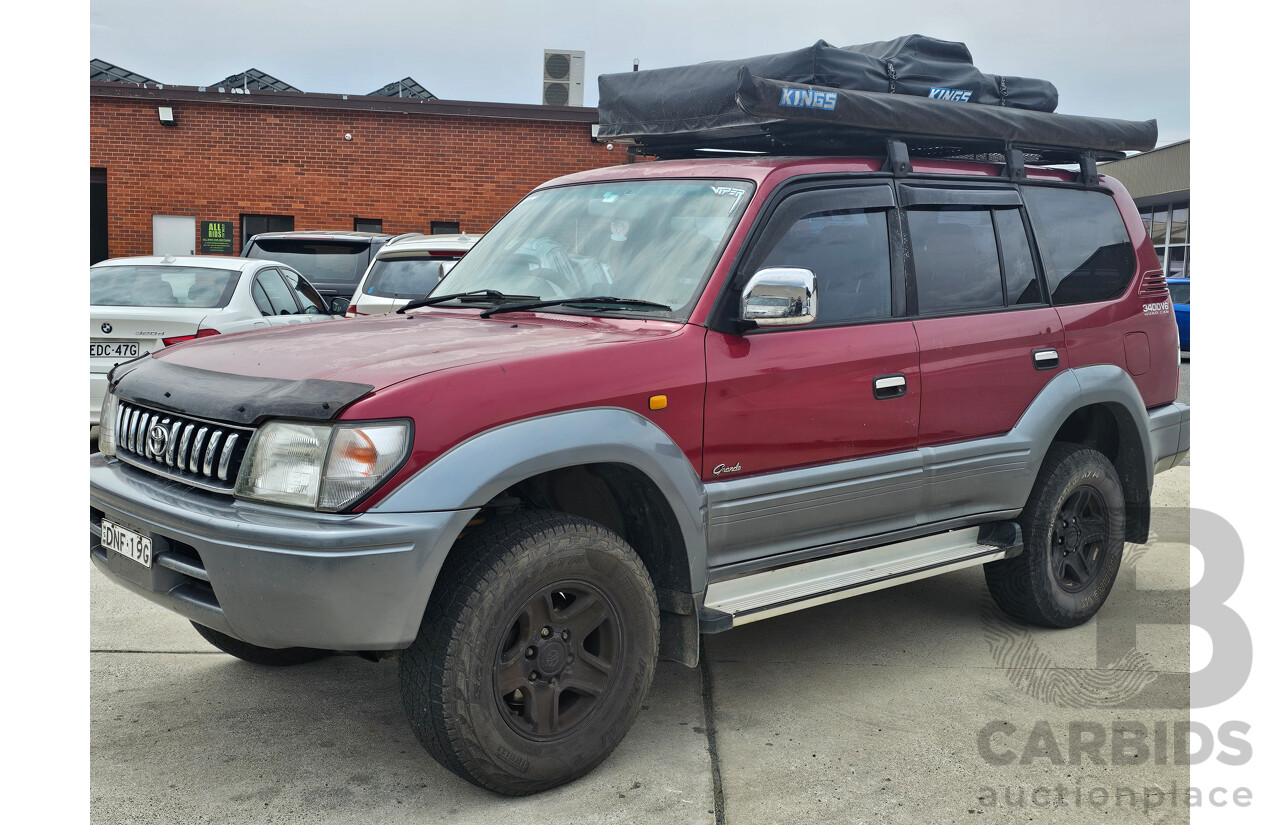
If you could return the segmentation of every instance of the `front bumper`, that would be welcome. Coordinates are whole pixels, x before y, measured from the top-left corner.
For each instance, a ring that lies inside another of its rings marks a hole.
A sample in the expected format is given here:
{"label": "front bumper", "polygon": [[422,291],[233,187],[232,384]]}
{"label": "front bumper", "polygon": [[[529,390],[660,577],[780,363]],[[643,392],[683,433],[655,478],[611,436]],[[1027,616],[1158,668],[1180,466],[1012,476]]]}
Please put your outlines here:
{"label": "front bumper", "polygon": [[1149,428],[1155,473],[1160,473],[1177,465],[1189,454],[1190,424],[1190,410],[1189,405],[1176,402],[1149,410]]}
{"label": "front bumper", "polygon": [[[429,595],[447,551],[478,510],[333,515],[237,501],[168,481],[95,453],[90,459],[91,535],[90,548],[92,563],[116,583],[191,620],[254,645],[270,648],[299,646],[338,650],[393,650],[408,647],[416,637]],[[151,569],[103,548],[99,542],[102,517],[150,537],[153,545]]]}

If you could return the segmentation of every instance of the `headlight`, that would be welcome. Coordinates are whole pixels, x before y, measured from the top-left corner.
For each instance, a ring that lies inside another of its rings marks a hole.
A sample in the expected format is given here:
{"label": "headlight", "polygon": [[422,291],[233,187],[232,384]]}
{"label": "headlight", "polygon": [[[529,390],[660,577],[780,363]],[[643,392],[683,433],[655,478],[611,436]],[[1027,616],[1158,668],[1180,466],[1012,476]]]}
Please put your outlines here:
{"label": "headlight", "polygon": [[109,391],[104,396],[100,414],[98,438],[98,446],[101,453],[106,456],[116,456],[115,441],[115,431],[118,403],[114,394]]}
{"label": "headlight", "polygon": [[402,464],[410,445],[410,424],[404,421],[369,423],[308,424],[296,422],[274,421],[266,424],[256,433],[237,481],[235,495],[240,498],[337,512],[367,494]]}

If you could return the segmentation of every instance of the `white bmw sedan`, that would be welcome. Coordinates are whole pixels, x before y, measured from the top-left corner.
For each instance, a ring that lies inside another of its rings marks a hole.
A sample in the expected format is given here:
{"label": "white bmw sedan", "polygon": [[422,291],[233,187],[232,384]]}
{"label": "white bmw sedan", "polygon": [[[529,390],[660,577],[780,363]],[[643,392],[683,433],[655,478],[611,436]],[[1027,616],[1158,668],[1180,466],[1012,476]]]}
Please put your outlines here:
{"label": "white bmw sedan", "polygon": [[198,338],[252,329],[333,320],[345,307],[345,300],[338,314],[296,270],[270,260],[208,255],[118,258],[100,262],[90,268],[91,319],[90,324],[91,438],[96,436],[108,372],[118,364],[166,346]]}

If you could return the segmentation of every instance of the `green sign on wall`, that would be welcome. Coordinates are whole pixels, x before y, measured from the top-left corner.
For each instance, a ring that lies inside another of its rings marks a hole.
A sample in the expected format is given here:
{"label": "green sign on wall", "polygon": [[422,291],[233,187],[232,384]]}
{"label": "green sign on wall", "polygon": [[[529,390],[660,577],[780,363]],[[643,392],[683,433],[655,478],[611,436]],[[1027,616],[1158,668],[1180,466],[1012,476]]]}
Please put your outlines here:
{"label": "green sign on wall", "polygon": [[201,221],[200,240],[200,254],[233,254],[233,221]]}

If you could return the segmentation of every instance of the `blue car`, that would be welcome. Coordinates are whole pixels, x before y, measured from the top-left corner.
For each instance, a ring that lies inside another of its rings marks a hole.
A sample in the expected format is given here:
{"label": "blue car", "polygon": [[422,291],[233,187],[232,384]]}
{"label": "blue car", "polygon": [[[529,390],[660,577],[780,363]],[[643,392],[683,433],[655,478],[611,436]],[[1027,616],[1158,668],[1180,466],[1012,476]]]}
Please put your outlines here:
{"label": "blue car", "polygon": [[1167,280],[1177,323],[1181,351],[1189,352],[1189,326],[1190,282],[1189,278],[1171,278]]}

